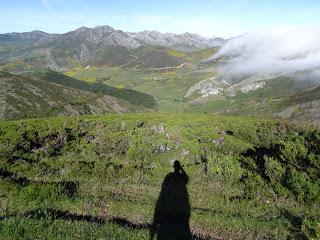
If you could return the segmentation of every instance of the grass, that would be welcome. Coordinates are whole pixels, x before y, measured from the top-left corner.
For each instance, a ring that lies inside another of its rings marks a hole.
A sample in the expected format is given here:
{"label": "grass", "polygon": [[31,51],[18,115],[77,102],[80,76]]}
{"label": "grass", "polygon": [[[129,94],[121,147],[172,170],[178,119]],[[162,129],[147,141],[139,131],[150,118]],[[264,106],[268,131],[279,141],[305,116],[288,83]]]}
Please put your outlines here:
{"label": "grass", "polygon": [[[0,122],[0,193],[0,233],[4,239],[30,239],[36,236],[41,239],[148,239],[148,226],[151,222],[156,201],[158,197],[163,179],[172,169],[172,162],[178,158],[183,165],[190,179],[188,189],[191,206],[191,215],[190,224],[195,236],[209,236],[226,239],[315,239],[320,218],[319,205],[319,152],[320,134],[318,130],[296,126],[284,122],[244,117],[229,117],[195,114],[137,113],[133,114],[32,119]],[[207,174],[204,170],[203,155],[207,159],[209,168]]]}
{"label": "grass", "polygon": [[126,228],[124,228],[113,223],[99,224],[92,224],[86,221],[53,220],[50,216],[44,215],[41,220],[33,217],[14,217],[7,220],[2,223],[3,230],[1,233],[0,239],[34,239],[35,237],[38,239],[106,239],[111,240],[126,239],[130,240],[137,239],[148,239],[148,235],[146,230],[137,230]]}

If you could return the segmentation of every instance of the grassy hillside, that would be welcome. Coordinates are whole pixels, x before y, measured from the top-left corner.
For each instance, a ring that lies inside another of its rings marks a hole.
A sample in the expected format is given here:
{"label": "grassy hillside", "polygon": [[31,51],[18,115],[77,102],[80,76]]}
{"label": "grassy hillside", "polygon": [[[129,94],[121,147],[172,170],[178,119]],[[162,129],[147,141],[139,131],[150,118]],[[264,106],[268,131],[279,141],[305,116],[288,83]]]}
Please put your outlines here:
{"label": "grassy hillside", "polygon": [[102,94],[89,92],[75,89],[61,85],[51,83],[30,77],[21,76],[3,72],[0,72],[0,119],[14,119],[36,117],[45,117],[61,115],[101,114],[109,112],[116,112],[139,111],[143,110],[143,108],[134,105],[126,101]]}
{"label": "grassy hillside", "polygon": [[185,114],[139,114],[110,115],[91,117],[67,117],[0,122],[0,230],[2,239],[32,239],[36,236],[40,239],[148,239],[148,231],[157,199],[165,176],[172,171],[173,160],[179,159],[189,177],[188,192],[191,205],[190,227],[196,239],[315,239],[320,233],[320,181],[320,131],[312,129],[299,127],[282,122],[261,119]]}
{"label": "grassy hillside", "polygon": [[60,73],[50,70],[43,71],[32,74],[32,75],[49,82],[59,84],[73,88],[101,94],[108,95],[122,99],[132,103],[136,105],[151,108],[155,107],[156,103],[155,99],[150,95],[144,93],[129,89],[112,87],[105,84],[97,83],[90,83],[83,81],[78,80]]}

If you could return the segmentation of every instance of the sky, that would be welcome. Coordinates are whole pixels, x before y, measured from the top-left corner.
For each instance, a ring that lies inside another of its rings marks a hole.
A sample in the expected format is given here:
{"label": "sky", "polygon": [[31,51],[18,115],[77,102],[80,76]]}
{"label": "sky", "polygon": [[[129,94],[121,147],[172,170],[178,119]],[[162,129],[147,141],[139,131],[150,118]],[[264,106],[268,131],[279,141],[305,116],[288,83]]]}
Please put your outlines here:
{"label": "sky", "polygon": [[51,33],[64,33],[83,26],[92,27],[104,25],[108,25],[114,28],[126,31],[135,32],[145,30],[157,30],[163,32],[181,33],[186,32],[197,33],[206,37],[214,36],[228,38],[240,35],[247,32],[268,28],[291,26],[314,26],[320,25],[320,0],[163,0],[159,1],[149,0],[0,0],[0,7],[1,11],[0,18],[0,33],[15,32],[23,32],[35,30],[39,30]]}

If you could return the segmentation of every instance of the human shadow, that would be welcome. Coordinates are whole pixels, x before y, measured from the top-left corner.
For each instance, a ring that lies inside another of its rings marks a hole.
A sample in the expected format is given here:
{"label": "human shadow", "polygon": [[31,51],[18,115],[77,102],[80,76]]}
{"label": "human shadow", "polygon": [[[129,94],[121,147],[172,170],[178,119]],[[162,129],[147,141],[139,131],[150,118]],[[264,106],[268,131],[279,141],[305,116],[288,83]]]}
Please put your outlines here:
{"label": "human shadow", "polygon": [[[34,219],[42,219],[48,217],[53,220],[59,219],[71,221],[85,221],[87,222],[101,225],[111,223],[125,228],[137,230],[149,230],[153,239],[157,233],[157,239],[161,240],[166,239],[179,239],[212,240],[217,239],[212,236],[199,233],[191,235],[189,225],[190,211],[190,207],[187,189],[188,177],[178,161],[174,164],[175,171],[167,175],[163,183],[162,188],[157,204],[155,212],[153,224],[145,223],[140,223],[130,222],[128,219],[120,217],[113,217],[111,218],[92,215],[81,215],[70,212],[70,211],[51,208],[37,209],[17,214],[0,216],[0,222],[13,217],[23,216]],[[36,185],[44,185],[53,184],[62,188],[62,189],[69,197],[76,197],[78,189],[79,183],[71,181],[59,181],[55,182],[35,180],[30,179],[24,176],[20,176],[15,173],[0,168],[0,181],[5,179],[21,187],[35,184]],[[211,211],[210,209],[194,208],[192,209],[199,212],[206,212]]]}
{"label": "human shadow", "polygon": [[182,167],[179,161],[174,161],[174,172],[168,174],[165,178],[162,184],[162,188],[158,199],[156,205],[154,214],[153,221],[150,228],[150,239],[154,239],[157,234],[157,240],[192,240],[192,235],[190,229],[189,223],[190,215],[190,206],[188,193],[187,188],[188,181],[188,177],[186,173]]}

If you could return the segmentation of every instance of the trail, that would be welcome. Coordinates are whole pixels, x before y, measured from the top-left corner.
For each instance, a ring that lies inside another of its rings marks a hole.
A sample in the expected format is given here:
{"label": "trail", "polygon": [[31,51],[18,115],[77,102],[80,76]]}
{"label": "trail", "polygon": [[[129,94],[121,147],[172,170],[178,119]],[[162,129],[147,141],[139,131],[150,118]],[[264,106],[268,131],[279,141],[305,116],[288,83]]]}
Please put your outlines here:
{"label": "trail", "polygon": [[178,66],[167,67],[157,68],[153,68],[141,69],[133,68],[130,70],[139,71],[151,71],[162,70],[166,70],[177,69],[181,68],[187,64],[189,62],[184,62],[186,63],[183,63]]}

